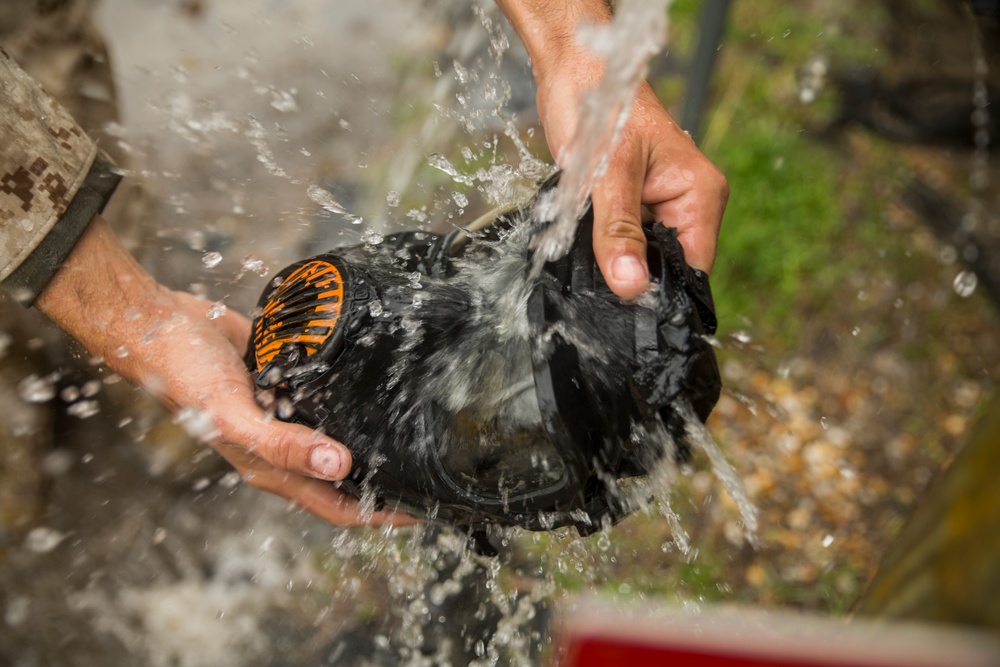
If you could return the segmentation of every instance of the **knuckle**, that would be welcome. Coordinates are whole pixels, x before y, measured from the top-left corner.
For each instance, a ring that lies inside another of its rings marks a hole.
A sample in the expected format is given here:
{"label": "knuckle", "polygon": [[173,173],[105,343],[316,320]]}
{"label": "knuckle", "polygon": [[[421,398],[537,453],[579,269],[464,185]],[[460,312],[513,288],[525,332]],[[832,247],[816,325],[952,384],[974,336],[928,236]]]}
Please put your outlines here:
{"label": "knuckle", "polygon": [[288,470],[292,462],[294,448],[291,439],[284,433],[280,431],[273,431],[269,436],[263,451],[257,453],[265,459],[271,464],[276,467]]}
{"label": "knuckle", "polygon": [[609,239],[617,241],[633,241],[644,242],[645,236],[639,220],[632,218],[623,216],[619,216],[603,226],[603,236]]}
{"label": "knuckle", "polygon": [[708,163],[708,167],[706,171],[706,179],[709,189],[717,194],[718,198],[724,202],[728,200],[729,194],[729,185],[727,179],[721,170],[717,168],[714,164]]}

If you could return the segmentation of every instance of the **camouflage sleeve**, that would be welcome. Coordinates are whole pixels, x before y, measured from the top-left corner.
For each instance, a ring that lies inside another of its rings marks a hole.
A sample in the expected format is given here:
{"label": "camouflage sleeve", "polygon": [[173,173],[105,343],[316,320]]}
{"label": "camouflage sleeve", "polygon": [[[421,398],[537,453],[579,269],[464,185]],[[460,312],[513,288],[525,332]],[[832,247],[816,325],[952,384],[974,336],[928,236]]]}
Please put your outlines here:
{"label": "camouflage sleeve", "polygon": [[101,211],[120,179],[107,159],[101,156],[96,145],[59,104],[43,92],[36,82],[23,72],[6,53],[0,50],[0,284],[22,304],[30,305],[55,273],[95,214]]}

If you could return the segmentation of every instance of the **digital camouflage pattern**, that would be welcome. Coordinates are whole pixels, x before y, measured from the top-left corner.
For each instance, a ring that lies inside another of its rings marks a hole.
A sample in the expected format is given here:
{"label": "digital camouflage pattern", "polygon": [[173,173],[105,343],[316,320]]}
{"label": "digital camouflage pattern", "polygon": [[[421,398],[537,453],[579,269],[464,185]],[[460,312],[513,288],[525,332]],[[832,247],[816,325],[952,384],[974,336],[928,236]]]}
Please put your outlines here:
{"label": "digital camouflage pattern", "polygon": [[36,82],[23,71],[6,52],[0,51],[0,137],[4,150],[0,157],[0,280],[5,278],[40,244],[62,215],[85,178],[97,154],[98,148],[60,104],[43,92]]}
{"label": "digital camouflage pattern", "polygon": [[[103,126],[116,118],[114,91],[103,45],[91,22],[94,0],[2,0],[0,8],[0,164],[0,276],[8,277],[52,229],[83,181],[97,153],[92,137],[111,148],[102,135]],[[22,384],[33,377],[45,377],[54,372],[57,358],[65,357],[47,334],[43,319],[0,289],[0,405],[5,406],[0,412],[0,558],[8,545],[21,538],[45,510],[43,460],[54,447],[54,402],[33,402],[23,398]],[[49,344],[38,347],[43,337]]]}

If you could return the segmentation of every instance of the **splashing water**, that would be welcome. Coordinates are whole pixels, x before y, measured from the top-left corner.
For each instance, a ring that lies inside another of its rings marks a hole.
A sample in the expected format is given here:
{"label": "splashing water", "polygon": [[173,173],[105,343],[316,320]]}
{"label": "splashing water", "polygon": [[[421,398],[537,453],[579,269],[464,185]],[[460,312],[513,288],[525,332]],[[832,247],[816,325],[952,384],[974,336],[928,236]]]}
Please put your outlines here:
{"label": "splashing water", "polygon": [[752,546],[759,548],[760,544],[758,535],[759,525],[758,509],[750,500],[741,479],[732,465],[726,458],[706,426],[700,422],[687,405],[685,412],[685,430],[690,442],[703,452],[711,463],[713,472],[722,484],[724,489],[737,505],[743,522],[745,536]]}
{"label": "splashing water", "polygon": [[328,212],[351,217],[351,213],[334,199],[331,193],[317,185],[314,184],[307,187],[307,195],[312,201]]}
{"label": "splashing water", "polygon": [[[538,664],[537,648],[545,644],[545,605],[561,594],[557,579],[567,574],[586,587],[596,588],[621,552],[609,525],[590,540],[581,539],[568,529],[540,536],[511,531],[502,537],[504,551],[529,552],[521,567],[471,554],[464,538],[446,530],[419,528],[399,535],[394,531],[339,532],[326,555],[335,560],[336,584],[328,597],[330,607],[353,607],[378,577],[389,587],[391,616],[399,628],[380,626],[374,644],[375,653],[388,659],[374,664],[454,665]],[[512,93],[497,74],[472,61],[463,67],[444,67],[448,81],[438,101],[465,96],[447,113],[440,112],[427,126],[440,125],[442,115],[468,131],[493,130],[492,140],[471,142],[460,158],[433,155],[430,164],[451,178],[441,198],[450,206],[475,206],[474,189],[494,206],[523,201],[526,184],[548,175],[550,167],[534,157],[513,116],[502,109]],[[614,27],[580,34],[595,52],[609,55],[609,77],[586,100],[584,123],[565,174],[567,196],[575,194],[575,201],[555,206],[571,224],[598,177],[626,117],[646,59],[662,45],[667,0],[624,0]],[[247,594],[254,587],[268,591],[285,574],[281,560],[263,574],[255,559],[276,558],[274,545],[285,541],[292,550],[309,543],[293,533],[282,540],[284,513],[276,520],[255,519],[245,532],[266,545],[245,557],[254,562],[246,577],[234,577],[234,591],[216,590],[218,583],[209,583],[209,604],[199,603],[195,591],[207,585],[196,576],[171,590],[124,591],[121,598],[81,598],[80,608],[101,611],[101,618],[120,619],[115,634],[134,641],[135,633],[126,629],[126,614],[141,606],[163,613],[171,603],[188,625],[209,635],[199,664],[222,664],[220,634],[231,616],[252,629],[265,618],[261,602],[247,603],[242,615],[230,600]],[[526,335],[521,320],[526,292],[520,285],[511,288],[511,265],[484,272],[469,271],[468,279],[476,289],[505,295],[497,307],[505,314],[491,320],[493,334],[513,340]],[[263,120],[249,119],[241,137],[255,148],[254,156],[273,181],[293,182],[300,175],[281,147],[281,130]],[[690,561],[698,555],[669,496],[679,469],[666,459],[645,490],[654,490],[656,503],[669,524],[673,545]],[[455,370],[440,360],[428,387],[458,405],[504,398],[487,386],[476,386],[474,373],[465,372],[461,383],[452,382]],[[482,27],[469,45],[488,37],[490,60],[498,66],[510,46],[495,13],[476,7],[476,18]],[[270,85],[261,92],[274,109],[290,116],[307,108],[311,92],[300,87],[293,98]],[[210,440],[218,436],[211,414],[187,409],[176,421],[194,439]],[[326,189],[302,177],[300,188],[321,210],[353,220],[352,214]],[[243,256],[238,275],[267,277],[268,268],[260,257],[222,246],[230,260]],[[600,359],[599,341],[567,328],[550,332],[570,339],[587,359]],[[242,486],[239,474],[231,472],[210,488],[201,476],[191,487],[200,492],[230,491]],[[48,378],[36,378],[22,389],[35,402],[51,400],[55,384]],[[389,209],[410,200],[407,178],[382,189]],[[263,649],[262,640],[249,630],[235,633],[244,645],[233,657]],[[157,529],[151,544],[172,547],[181,538],[176,527]],[[222,262],[222,254],[199,246],[202,269],[213,269]],[[213,549],[221,552],[216,570],[232,567],[233,556],[212,535]],[[498,162],[498,140],[513,145],[515,166]],[[441,207],[424,207],[405,215],[426,224]],[[291,401],[276,401],[272,411],[285,419],[296,412]],[[716,446],[698,443],[717,470],[724,469],[708,450]],[[447,146],[428,133],[421,138],[422,145]],[[405,373],[411,360],[403,354],[395,373]],[[222,316],[226,309],[220,300],[207,316]],[[472,660],[455,659],[455,652],[465,645]],[[492,162],[468,174],[460,159],[471,165]],[[296,592],[313,584],[312,572],[308,583],[296,577]],[[340,568],[358,567],[358,575],[339,576]],[[179,634],[162,639],[175,652]],[[484,347],[472,342],[465,362]],[[373,244],[381,240],[377,231],[361,238]],[[380,315],[381,303],[372,302],[371,314]],[[208,616],[190,615],[191,608],[202,608]],[[370,498],[361,504],[367,513],[374,509]],[[113,354],[123,358],[130,353],[123,346]],[[557,546],[548,554],[543,551],[548,540]],[[481,368],[487,368],[489,355],[481,355]],[[363,121],[352,118],[353,127],[362,128]],[[350,129],[347,119],[340,119],[341,128]],[[413,329],[413,342],[424,333]],[[647,504],[648,494],[635,501]]]}
{"label": "splashing water", "polygon": [[645,75],[648,60],[662,49],[666,39],[668,0],[624,0],[619,6],[613,23],[606,27],[589,27],[579,29],[577,37],[590,51],[606,62],[606,72],[598,86],[585,94],[581,103],[581,113],[572,138],[560,161],[564,171],[557,196],[549,214],[554,222],[536,242],[535,272],[539,271],[544,263],[563,256],[571,246],[578,220],[596,183],[603,176],[622,129],[629,117],[636,92]]}

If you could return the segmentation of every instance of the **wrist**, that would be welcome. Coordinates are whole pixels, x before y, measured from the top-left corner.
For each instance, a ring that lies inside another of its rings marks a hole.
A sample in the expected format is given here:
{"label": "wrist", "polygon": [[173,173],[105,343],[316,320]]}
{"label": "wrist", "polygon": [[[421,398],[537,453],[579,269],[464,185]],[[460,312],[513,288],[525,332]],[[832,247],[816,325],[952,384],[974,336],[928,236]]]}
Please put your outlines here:
{"label": "wrist", "polygon": [[169,303],[171,293],[156,282],[119,243],[114,233],[101,216],[97,214],[63,264],[39,296],[34,305],[61,328],[81,342],[91,353],[105,358],[126,375],[134,375],[128,372],[129,361],[119,350],[124,346],[126,350],[138,342],[151,325],[168,317],[171,310]]}
{"label": "wrist", "polygon": [[603,70],[603,61],[590,53],[577,39],[577,29],[584,24],[608,24],[613,18],[607,2],[603,0],[586,0],[554,3],[549,0],[496,0],[499,6],[508,19],[524,45],[531,61],[534,76],[540,87],[559,72],[570,70],[583,73],[594,72],[593,78],[599,80]]}

